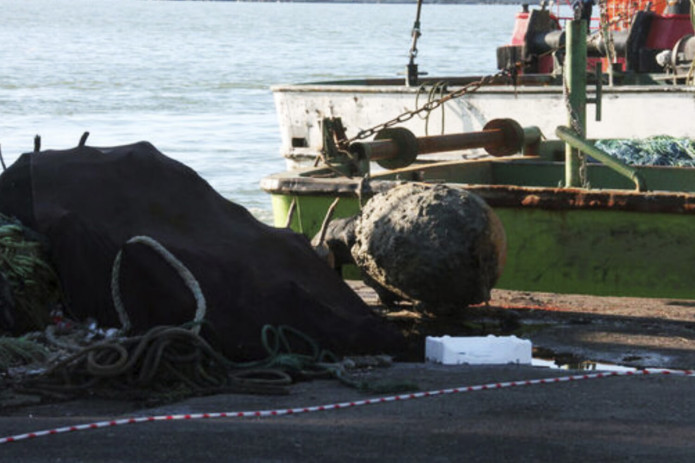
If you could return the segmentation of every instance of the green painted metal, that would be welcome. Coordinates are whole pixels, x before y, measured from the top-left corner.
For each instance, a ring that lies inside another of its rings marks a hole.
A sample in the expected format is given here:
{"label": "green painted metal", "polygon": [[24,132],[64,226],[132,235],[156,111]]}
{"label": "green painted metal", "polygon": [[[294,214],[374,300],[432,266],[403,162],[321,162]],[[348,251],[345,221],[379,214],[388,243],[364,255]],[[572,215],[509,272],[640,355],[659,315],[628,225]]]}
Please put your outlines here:
{"label": "green painted metal", "polygon": [[581,151],[586,154],[591,156],[618,173],[628,178],[635,183],[636,191],[647,191],[647,186],[645,180],[639,172],[633,167],[629,166],[618,159],[613,157],[579,137],[572,131],[565,127],[560,126],[556,128],[556,135],[570,146]]}
{"label": "green painted metal", "polygon": [[[425,169],[420,165],[398,171],[375,174],[372,178],[397,180],[443,182],[462,184],[515,185],[520,186],[557,187],[564,184],[564,163],[534,159],[519,158],[515,160],[487,160],[468,161],[464,167],[458,162],[433,164]],[[695,168],[639,166],[634,168],[651,191],[695,192]],[[618,189],[629,190],[634,189],[634,181],[610,168],[595,162],[589,162],[587,166],[587,176],[593,189]]]}
{"label": "green painted metal", "polygon": [[[569,102],[568,125],[576,130],[583,137],[586,133],[586,59],[587,55],[586,40],[586,22],[582,20],[572,20],[567,24],[566,31],[565,83]],[[565,169],[566,187],[576,187],[581,185],[580,174],[580,164],[578,152],[567,144],[566,148]]]}
{"label": "green painted metal", "polygon": [[[318,233],[328,209],[335,198],[330,196],[293,196],[272,194],[271,199],[274,215],[274,226],[279,227],[285,226],[288,212],[294,200],[296,207],[290,227],[294,231],[301,233],[311,239]],[[342,197],[335,209],[333,218],[349,217],[359,212],[360,208],[358,200],[354,198]],[[342,270],[343,278],[351,280],[360,279],[360,271],[355,265],[345,265]]]}
{"label": "green painted metal", "polygon": [[508,248],[507,264],[497,287],[520,290],[618,296],[676,298],[695,299],[695,260],[695,219],[691,216],[672,214],[579,210],[563,212],[529,208],[521,209],[496,208],[496,212],[507,230]]}
{"label": "green painted metal", "polygon": [[[290,227],[294,230],[305,235],[310,239],[314,237],[320,229],[328,209],[335,198],[327,195],[323,196],[299,196],[281,195],[273,194],[271,198],[274,215],[274,225],[277,227],[283,227],[286,223],[288,212],[293,201],[296,201],[296,207]],[[342,197],[335,209],[333,217],[335,218],[348,217],[359,212],[359,205],[356,198],[352,198]]]}

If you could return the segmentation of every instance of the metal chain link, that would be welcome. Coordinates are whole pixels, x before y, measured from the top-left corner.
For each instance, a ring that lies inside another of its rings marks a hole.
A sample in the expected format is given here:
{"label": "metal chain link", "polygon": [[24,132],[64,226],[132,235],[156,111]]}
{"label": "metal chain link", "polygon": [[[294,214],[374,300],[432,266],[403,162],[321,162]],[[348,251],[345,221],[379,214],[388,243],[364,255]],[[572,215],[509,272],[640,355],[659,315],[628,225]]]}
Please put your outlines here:
{"label": "metal chain link", "polygon": [[429,101],[422,106],[414,110],[407,111],[388,121],[360,131],[353,137],[343,142],[347,144],[373,136],[378,132],[387,128],[403,123],[424,112],[428,113],[436,109],[446,102],[462,96],[476,91],[496,78],[508,75],[508,70],[502,70],[495,74],[486,76],[477,81],[464,85],[463,87],[436,100]]}
{"label": "metal chain link", "polygon": [[[685,80],[686,85],[689,84],[695,85],[695,59],[691,63],[690,67],[686,76],[686,82]],[[695,29],[695,0],[690,0],[690,10],[691,22],[694,29]]]}
{"label": "metal chain link", "polygon": [[[570,122],[571,128],[575,131],[577,135],[583,138],[585,137],[584,131],[580,124],[578,115],[570,103],[569,94],[569,89],[564,75],[563,78],[563,94],[566,108],[570,117]],[[589,188],[587,173],[587,166],[586,155],[580,150],[576,150],[577,155],[579,162],[579,177],[582,188]]]}
{"label": "metal chain link", "polygon": [[608,14],[607,0],[598,0],[599,5],[600,19],[599,31],[604,43],[606,47],[607,57],[611,65],[615,62],[616,53],[614,41],[613,32],[610,28],[610,24]]}

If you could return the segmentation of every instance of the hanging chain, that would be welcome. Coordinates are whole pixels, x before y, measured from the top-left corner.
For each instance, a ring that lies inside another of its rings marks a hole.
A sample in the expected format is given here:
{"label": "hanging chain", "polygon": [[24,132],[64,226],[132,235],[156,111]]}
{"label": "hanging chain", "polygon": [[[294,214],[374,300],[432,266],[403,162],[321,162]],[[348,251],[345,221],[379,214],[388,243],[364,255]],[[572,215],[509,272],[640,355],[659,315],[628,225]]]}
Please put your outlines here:
{"label": "hanging chain", "polygon": [[412,41],[411,43],[411,47],[409,51],[409,55],[410,63],[413,64],[414,60],[417,56],[418,52],[417,45],[417,39],[421,36],[420,21],[421,12],[422,4],[422,0],[418,0],[416,17],[411,34]]}
{"label": "hanging chain", "polygon": [[616,53],[613,34],[610,28],[610,23],[608,13],[607,0],[598,0],[600,15],[600,22],[599,29],[600,35],[606,48],[606,54],[609,61],[609,67],[615,62]]}
{"label": "hanging chain", "polygon": [[407,86],[414,86],[418,84],[419,76],[418,66],[415,62],[418,53],[417,44],[417,39],[421,36],[420,25],[420,19],[423,0],[417,0],[417,11],[415,20],[411,34],[412,36],[411,46],[409,52],[409,61],[406,67],[406,77],[405,82]]}
{"label": "hanging chain", "polygon": [[[695,85],[695,59],[693,59],[687,74],[685,83]],[[691,22],[694,29],[695,29],[695,0],[690,0],[690,12]]]}
{"label": "hanging chain", "polygon": [[[577,135],[583,138],[585,137],[584,131],[580,124],[579,117],[577,113],[570,103],[569,94],[569,89],[566,81],[566,77],[563,77],[563,94],[566,108],[570,117],[570,122],[571,128],[575,131]],[[589,188],[587,173],[587,165],[586,156],[582,151],[577,149],[576,152],[579,162],[579,177],[582,188]]]}
{"label": "hanging chain", "polygon": [[508,70],[502,70],[495,74],[486,76],[479,80],[465,85],[459,89],[436,100],[429,101],[422,106],[414,110],[407,111],[388,121],[374,126],[368,129],[361,130],[353,137],[343,142],[349,144],[355,141],[365,139],[374,135],[380,131],[405,122],[422,113],[429,113],[440,107],[443,104],[449,101],[477,91],[481,87],[488,84],[498,77],[508,75]]}

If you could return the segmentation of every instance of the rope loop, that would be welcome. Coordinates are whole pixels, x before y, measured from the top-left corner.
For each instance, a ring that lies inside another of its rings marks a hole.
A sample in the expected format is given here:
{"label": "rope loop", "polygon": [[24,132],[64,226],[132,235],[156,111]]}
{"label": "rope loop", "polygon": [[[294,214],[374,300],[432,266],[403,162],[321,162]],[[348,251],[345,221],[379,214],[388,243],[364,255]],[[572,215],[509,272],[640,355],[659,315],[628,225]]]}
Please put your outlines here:
{"label": "rope loop", "polygon": [[[280,336],[278,330],[274,326],[270,325],[265,325],[262,329],[261,334],[261,338],[262,344],[267,353],[270,358],[277,356],[280,350]],[[271,345],[271,338],[273,343]],[[272,333],[272,338],[270,336]]]}
{"label": "rope loop", "polygon": [[[129,239],[125,244],[143,244],[148,246],[158,253],[179,275],[191,292],[196,302],[196,311],[190,330],[196,334],[199,334],[201,326],[206,314],[206,302],[200,285],[193,274],[186,266],[161,244],[151,237],[142,235],[138,235]],[[130,320],[122,300],[120,290],[120,269],[122,257],[122,248],[117,254],[112,267],[112,276],[111,283],[112,299],[121,324],[121,332],[126,333],[130,330],[131,326]]]}
{"label": "rope loop", "polygon": [[310,352],[309,354],[300,354],[312,359],[318,359],[320,353],[320,349],[317,343],[310,337],[304,333],[288,325],[280,325],[278,328],[279,339],[285,349],[286,352],[290,354],[296,354],[297,352],[293,351],[292,345],[288,336],[289,335],[303,342],[305,346],[309,348]]}

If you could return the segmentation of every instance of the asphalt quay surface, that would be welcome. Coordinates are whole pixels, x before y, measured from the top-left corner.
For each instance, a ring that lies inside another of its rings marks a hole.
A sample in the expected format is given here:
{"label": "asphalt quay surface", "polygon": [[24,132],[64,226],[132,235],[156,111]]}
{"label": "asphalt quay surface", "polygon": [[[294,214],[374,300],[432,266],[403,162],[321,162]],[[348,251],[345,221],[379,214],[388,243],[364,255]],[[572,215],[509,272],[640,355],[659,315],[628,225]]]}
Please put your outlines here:
{"label": "asphalt quay surface", "polygon": [[[148,422],[50,435],[0,445],[0,461],[17,462],[87,462],[262,461],[692,461],[695,457],[695,377],[656,375],[586,379],[444,394],[435,396],[281,416],[238,418],[234,417]],[[332,380],[322,380],[294,384],[289,395],[273,396],[230,394],[194,398],[158,408],[140,409],[133,403],[96,399],[4,409],[0,418],[0,435],[5,436],[126,417],[284,409],[356,401],[393,394],[364,394]],[[411,381],[422,391],[543,378],[564,377],[571,374],[588,375],[596,373],[513,365],[497,366],[445,366],[428,363],[404,363],[355,373],[357,378],[374,383]]]}

